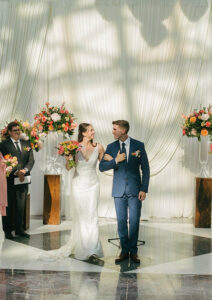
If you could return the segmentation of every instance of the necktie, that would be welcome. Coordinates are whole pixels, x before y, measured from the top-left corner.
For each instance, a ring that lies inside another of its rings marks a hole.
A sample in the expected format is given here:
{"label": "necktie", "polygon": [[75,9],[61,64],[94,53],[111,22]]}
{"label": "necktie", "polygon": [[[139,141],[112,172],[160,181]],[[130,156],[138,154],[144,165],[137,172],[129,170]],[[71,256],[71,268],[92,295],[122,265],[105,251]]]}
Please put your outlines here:
{"label": "necktie", "polygon": [[20,160],[21,156],[21,150],[19,146],[18,142],[15,142],[18,153],[18,157]]}
{"label": "necktie", "polygon": [[125,153],[126,157],[125,161],[124,161],[126,164],[127,160],[127,156],[126,149],[126,145],[123,141],[122,146],[122,148],[121,153]]}
{"label": "necktie", "polygon": [[121,152],[126,154],[126,145],[123,141],[122,146],[122,151]]}

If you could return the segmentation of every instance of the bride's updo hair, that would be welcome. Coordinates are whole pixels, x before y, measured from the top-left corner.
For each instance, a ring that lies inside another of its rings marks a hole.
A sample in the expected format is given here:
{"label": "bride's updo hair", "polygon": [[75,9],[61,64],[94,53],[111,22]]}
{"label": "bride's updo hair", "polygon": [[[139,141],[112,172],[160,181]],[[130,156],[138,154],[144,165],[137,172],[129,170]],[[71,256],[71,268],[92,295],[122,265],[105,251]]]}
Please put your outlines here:
{"label": "bride's updo hair", "polygon": [[[92,125],[88,123],[81,123],[80,125],[79,123],[78,136],[78,141],[79,143],[83,141],[83,133],[87,131],[88,127]],[[93,140],[90,141],[93,147],[96,147],[97,144],[95,144],[94,145]]]}

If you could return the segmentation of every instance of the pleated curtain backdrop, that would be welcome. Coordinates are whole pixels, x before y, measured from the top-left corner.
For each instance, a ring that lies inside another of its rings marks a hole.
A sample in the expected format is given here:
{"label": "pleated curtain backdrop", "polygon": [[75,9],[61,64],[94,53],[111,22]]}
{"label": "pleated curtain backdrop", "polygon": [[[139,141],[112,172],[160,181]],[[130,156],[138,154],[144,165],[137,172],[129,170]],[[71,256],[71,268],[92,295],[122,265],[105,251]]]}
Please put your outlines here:
{"label": "pleated curtain backdrop", "polygon": [[[47,100],[54,104],[60,105],[64,101],[77,117],[77,122],[91,122],[96,130],[96,140],[105,146],[113,141],[112,130],[112,121],[118,119],[127,119],[131,124],[130,136],[143,141],[149,158],[151,171],[151,180],[149,192],[142,209],[142,218],[155,217],[192,217],[194,202],[194,179],[198,172],[198,141],[183,138],[180,126],[182,113],[188,114],[193,108],[211,103],[212,88],[211,84],[212,74],[212,16],[211,1],[201,0],[126,0],[22,1],[0,1],[0,57],[1,63],[0,84],[0,96],[2,107],[0,114],[1,126],[14,118],[33,120],[33,116],[44,104]],[[33,171],[33,183],[31,187],[31,215],[42,214],[43,178],[40,174],[45,164],[45,159],[42,151],[36,154],[36,164]],[[112,172],[100,175],[101,192],[99,206],[99,217],[115,217],[114,203],[111,196]],[[69,219],[70,182],[73,172],[63,171],[62,210]]]}

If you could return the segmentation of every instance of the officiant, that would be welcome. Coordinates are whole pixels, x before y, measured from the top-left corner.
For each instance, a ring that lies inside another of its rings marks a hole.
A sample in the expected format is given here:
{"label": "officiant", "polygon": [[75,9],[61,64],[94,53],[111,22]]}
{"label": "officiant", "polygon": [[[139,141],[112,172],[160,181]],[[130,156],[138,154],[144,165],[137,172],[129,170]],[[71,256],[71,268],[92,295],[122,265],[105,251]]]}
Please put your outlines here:
{"label": "officiant", "polygon": [[21,130],[19,124],[16,122],[12,122],[8,124],[8,129],[9,137],[0,144],[0,152],[4,155],[10,154],[17,157],[18,161],[18,166],[16,170],[12,171],[7,180],[7,195],[8,205],[6,209],[6,216],[2,216],[2,220],[3,230],[5,234],[5,238],[10,239],[14,239],[12,232],[13,228],[12,224],[13,222],[12,218],[13,214],[12,213],[14,203],[15,201],[15,213],[16,217],[15,224],[15,234],[22,237],[26,238],[30,238],[29,234],[24,231],[24,213],[28,191],[28,185],[30,182],[30,172],[34,164],[34,158],[32,149],[29,141],[23,140],[20,139]]}

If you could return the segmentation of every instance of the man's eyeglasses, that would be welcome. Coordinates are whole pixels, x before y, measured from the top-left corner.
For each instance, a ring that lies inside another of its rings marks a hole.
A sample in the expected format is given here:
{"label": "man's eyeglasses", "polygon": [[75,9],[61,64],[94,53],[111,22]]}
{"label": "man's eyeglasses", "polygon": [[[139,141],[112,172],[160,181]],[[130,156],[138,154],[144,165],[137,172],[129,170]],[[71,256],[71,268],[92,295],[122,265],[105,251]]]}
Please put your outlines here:
{"label": "man's eyeglasses", "polygon": [[19,129],[12,129],[12,132],[19,132],[21,130]]}

